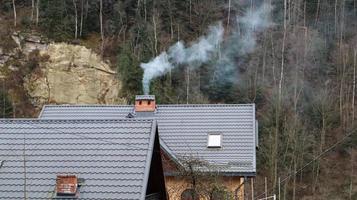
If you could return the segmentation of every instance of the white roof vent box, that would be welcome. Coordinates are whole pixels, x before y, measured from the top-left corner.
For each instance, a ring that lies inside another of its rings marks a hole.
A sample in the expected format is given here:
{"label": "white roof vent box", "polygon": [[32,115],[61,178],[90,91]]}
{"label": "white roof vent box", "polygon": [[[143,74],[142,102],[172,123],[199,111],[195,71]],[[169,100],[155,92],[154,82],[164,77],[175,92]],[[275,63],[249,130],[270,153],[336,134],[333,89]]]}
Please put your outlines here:
{"label": "white roof vent box", "polygon": [[208,136],[207,147],[210,148],[221,148],[222,146],[222,134],[220,133],[209,133]]}

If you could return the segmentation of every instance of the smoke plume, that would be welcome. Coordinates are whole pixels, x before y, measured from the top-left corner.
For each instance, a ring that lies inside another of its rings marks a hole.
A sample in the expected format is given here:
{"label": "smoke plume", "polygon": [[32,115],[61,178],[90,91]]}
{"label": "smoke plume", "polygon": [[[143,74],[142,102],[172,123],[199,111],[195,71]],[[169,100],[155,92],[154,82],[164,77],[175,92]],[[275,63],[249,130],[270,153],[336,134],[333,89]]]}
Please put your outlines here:
{"label": "smoke plume", "polygon": [[[183,41],[180,41],[170,47],[167,52],[163,52],[158,56],[154,58],[147,63],[141,63],[140,66],[144,71],[143,79],[142,81],[144,93],[148,95],[150,88],[150,83],[152,79],[159,77],[167,73],[167,72],[180,65],[186,65],[194,68],[201,66],[209,61],[214,61],[217,77],[219,79],[230,79],[225,74],[235,68],[234,60],[235,60],[237,56],[241,56],[253,51],[256,45],[256,34],[266,29],[272,24],[269,17],[270,15],[271,7],[263,3],[258,9],[249,11],[242,17],[236,16],[236,26],[229,34],[225,41],[223,41],[224,29],[221,22],[218,22],[215,26],[210,26],[207,35],[200,37],[189,45],[185,45]],[[219,56],[215,56],[219,53]]]}
{"label": "smoke plume", "polygon": [[248,10],[244,16],[236,16],[235,21],[235,25],[232,29],[229,35],[221,45],[221,55],[218,59],[214,60],[214,76],[212,80],[213,84],[220,84],[222,85],[236,83],[238,80],[236,75],[237,73],[237,68],[242,61],[245,55],[251,53],[255,50],[257,41],[257,35],[273,25],[273,24],[270,18],[270,13],[272,9],[271,5],[266,4],[262,4],[257,9],[253,10]]}
{"label": "smoke plume", "polygon": [[197,66],[201,65],[209,60],[212,56],[218,49],[218,45],[222,42],[224,30],[221,22],[217,26],[210,26],[208,35],[201,37],[190,46],[186,48],[182,40],[178,42],[169,48],[168,52],[163,52],[158,56],[147,63],[141,63],[140,67],[144,69],[143,81],[143,85],[144,93],[148,95],[151,80],[157,77],[161,76],[165,74],[171,69],[180,64],[184,64],[192,66]]}

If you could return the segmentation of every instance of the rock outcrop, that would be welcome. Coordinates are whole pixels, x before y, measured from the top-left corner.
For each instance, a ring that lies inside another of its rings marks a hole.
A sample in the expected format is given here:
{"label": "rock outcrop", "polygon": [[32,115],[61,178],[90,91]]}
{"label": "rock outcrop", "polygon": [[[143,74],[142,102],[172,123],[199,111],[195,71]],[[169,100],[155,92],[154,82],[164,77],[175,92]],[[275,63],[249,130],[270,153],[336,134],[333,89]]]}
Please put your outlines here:
{"label": "rock outcrop", "polygon": [[18,71],[18,68],[6,63],[16,60],[16,61],[25,63],[27,58],[32,51],[37,50],[46,50],[46,49],[48,45],[48,41],[46,39],[35,33],[31,33],[13,32],[11,36],[9,36],[10,42],[11,44],[12,42],[13,47],[9,49],[4,50],[2,46],[0,46],[0,79],[5,78],[6,78],[6,75],[2,73],[8,69],[12,71]]}
{"label": "rock outcrop", "polygon": [[104,104],[125,103],[123,99],[118,98],[120,88],[120,84],[116,76],[115,71],[111,70],[108,64],[102,61],[100,57],[95,53],[83,46],[60,43],[55,44],[50,44],[44,48],[40,48],[40,55],[48,58],[46,61],[39,63],[39,67],[26,77],[24,81],[24,86],[30,98],[30,100],[36,107],[40,107],[45,104],[49,103],[68,104]]}

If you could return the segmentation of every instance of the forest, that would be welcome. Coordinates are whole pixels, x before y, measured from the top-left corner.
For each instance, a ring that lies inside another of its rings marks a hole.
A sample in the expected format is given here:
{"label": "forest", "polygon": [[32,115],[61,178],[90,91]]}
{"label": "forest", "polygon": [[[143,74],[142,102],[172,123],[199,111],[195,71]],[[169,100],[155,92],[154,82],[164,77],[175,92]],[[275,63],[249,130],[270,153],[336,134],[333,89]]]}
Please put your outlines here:
{"label": "forest", "polygon": [[[357,31],[357,0],[60,0],[0,0],[0,16],[6,23],[0,25],[0,46],[11,48],[7,38],[16,30],[40,32],[51,41],[85,45],[97,52],[117,71],[117,77],[123,85],[118,95],[126,99],[128,103],[133,103],[135,96],[145,91],[156,96],[156,100],[161,104],[228,103],[255,103],[259,125],[259,146],[257,158],[258,175],[255,180],[255,198],[262,198],[269,194],[279,194],[279,199],[357,199],[357,138],[356,127]],[[13,106],[9,93],[3,82],[0,91],[1,117],[10,117],[14,116],[31,117],[33,112],[14,113]],[[29,65],[19,73],[23,76],[31,70]],[[18,107],[29,104],[25,100],[16,103]],[[186,56],[180,58],[182,51]]]}

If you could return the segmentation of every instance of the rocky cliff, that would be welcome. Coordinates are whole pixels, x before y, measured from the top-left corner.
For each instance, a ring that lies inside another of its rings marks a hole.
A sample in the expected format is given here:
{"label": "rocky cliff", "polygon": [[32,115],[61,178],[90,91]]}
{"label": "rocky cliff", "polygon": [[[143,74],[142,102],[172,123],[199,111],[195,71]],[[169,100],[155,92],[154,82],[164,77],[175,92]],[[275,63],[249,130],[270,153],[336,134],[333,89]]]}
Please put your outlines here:
{"label": "rocky cliff", "polygon": [[[37,51],[38,56],[45,59],[37,59],[36,67],[23,77],[23,87],[26,92],[30,102],[36,107],[40,108],[45,104],[108,104],[125,103],[125,100],[118,97],[121,85],[117,77],[116,72],[111,69],[108,63],[104,62],[95,52],[83,46],[63,43],[50,43],[44,42],[39,36],[26,36],[16,33],[12,37],[17,46],[13,51],[6,54],[2,53],[1,66],[6,73],[1,74],[3,77],[12,73],[10,72],[22,70],[21,66],[31,63],[31,53]],[[19,67],[12,64],[14,61],[22,63]]]}
{"label": "rocky cliff", "polygon": [[40,64],[40,70],[25,77],[24,86],[30,97],[33,104],[40,106],[47,103],[72,104],[106,104],[123,103],[123,100],[118,98],[120,86],[119,82],[114,71],[110,69],[109,65],[103,62],[100,57],[90,50],[82,46],[60,43],[58,44],[51,44],[44,50],[40,50],[40,55],[48,56],[48,60]]}

